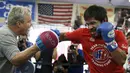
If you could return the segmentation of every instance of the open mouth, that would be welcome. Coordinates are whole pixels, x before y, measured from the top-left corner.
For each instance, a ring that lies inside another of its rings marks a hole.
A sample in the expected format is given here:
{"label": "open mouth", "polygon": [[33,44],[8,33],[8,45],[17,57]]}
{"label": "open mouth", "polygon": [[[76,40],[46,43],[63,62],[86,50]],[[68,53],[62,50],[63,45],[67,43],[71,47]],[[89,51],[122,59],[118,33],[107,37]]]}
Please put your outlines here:
{"label": "open mouth", "polygon": [[95,29],[94,27],[90,29],[91,33],[96,33],[96,27]]}

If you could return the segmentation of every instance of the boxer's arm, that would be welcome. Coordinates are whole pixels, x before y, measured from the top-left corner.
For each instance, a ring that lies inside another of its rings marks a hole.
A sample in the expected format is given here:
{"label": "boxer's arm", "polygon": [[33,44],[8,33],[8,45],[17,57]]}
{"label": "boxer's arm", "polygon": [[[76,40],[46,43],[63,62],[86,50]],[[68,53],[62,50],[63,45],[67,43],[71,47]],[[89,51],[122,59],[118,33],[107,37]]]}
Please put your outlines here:
{"label": "boxer's arm", "polygon": [[65,36],[66,32],[62,32],[62,34],[59,30],[55,29],[56,30],[52,29],[50,30],[54,31],[59,37],[59,41],[61,41],[59,42],[69,40],[66,36],[66,34]]}
{"label": "boxer's arm", "polygon": [[69,40],[66,36],[65,34],[67,33],[60,33],[59,40],[62,41]]}
{"label": "boxer's arm", "polygon": [[123,66],[126,60],[126,53],[122,50],[119,48],[118,47],[115,51],[111,52],[112,59],[118,64],[118,65]]}
{"label": "boxer's arm", "polygon": [[69,40],[73,42],[77,42],[76,43],[78,42],[79,44],[79,41],[81,37],[82,36],[80,36],[83,29],[78,29],[71,32],[60,32],[60,31],[56,29],[57,30],[51,30],[54,31],[59,37],[60,42],[63,41],[69,41]]}
{"label": "boxer's arm", "polygon": [[39,51],[39,50],[35,44],[33,46],[28,48],[23,51],[16,54],[10,61],[13,65],[18,66],[19,66],[24,63],[30,58],[37,52]]}
{"label": "boxer's arm", "polygon": [[[118,62],[120,61],[120,64],[122,65],[123,63],[125,63],[128,51],[127,50],[128,49],[128,43],[123,32],[119,31],[116,30],[115,34],[116,34],[115,39],[118,44],[118,47],[117,50],[116,50],[112,53],[113,54],[113,53],[119,53],[118,57],[117,55],[112,55],[113,57],[113,60],[119,64]],[[120,58],[118,59],[118,58]],[[117,57],[116,56],[117,56]],[[119,60],[120,59],[120,60]]]}
{"label": "boxer's arm", "polygon": [[[123,64],[124,64],[126,59],[126,55],[124,51],[120,49],[118,43],[117,45],[117,41],[115,41],[115,34],[114,29],[112,24],[108,22],[103,22],[105,23],[100,24],[98,28],[97,27],[97,32],[99,35],[100,33],[107,47],[107,50],[110,51],[112,58],[115,62],[117,64],[121,66],[123,66]],[[119,42],[123,41],[121,40],[121,38]]]}

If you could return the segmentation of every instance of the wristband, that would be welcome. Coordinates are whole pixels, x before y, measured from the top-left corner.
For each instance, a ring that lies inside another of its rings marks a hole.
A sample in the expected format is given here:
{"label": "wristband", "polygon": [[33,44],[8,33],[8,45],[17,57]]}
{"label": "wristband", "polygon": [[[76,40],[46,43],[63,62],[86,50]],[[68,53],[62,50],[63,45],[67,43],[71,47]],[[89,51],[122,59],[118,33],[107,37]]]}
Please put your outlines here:
{"label": "wristband", "polygon": [[117,49],[118,45],[116,41],[114,39],[112,42],[108,43],[106,43],[107,47],[107,49],[111,52],[115,51]]}

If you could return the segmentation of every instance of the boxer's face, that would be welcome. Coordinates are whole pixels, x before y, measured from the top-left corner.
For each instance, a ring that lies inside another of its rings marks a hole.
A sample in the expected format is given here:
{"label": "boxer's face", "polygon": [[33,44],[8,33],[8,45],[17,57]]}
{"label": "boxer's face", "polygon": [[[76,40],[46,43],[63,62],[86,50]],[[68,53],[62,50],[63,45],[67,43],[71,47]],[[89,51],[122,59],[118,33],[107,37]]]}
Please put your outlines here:
{"label": "boxer's face", "polygon": [[91,18],[86,21],[86,25],[88,25],[88,29],[90,29],[90,33],[93,35],[94,35],[96,34],[96,30],[99,25],[100,25],[100,21],[96,20],[94,19],[96,18]]}
{"label": "boxer's face", "polygon": [[24,18],[24,22],[23,23],[19,23],[21,24],[20,29],[20,35],[27,35],[29,31],[29,27],[30,28],[32,24],[31,23],[31,16],[29,15],[25,15]]}

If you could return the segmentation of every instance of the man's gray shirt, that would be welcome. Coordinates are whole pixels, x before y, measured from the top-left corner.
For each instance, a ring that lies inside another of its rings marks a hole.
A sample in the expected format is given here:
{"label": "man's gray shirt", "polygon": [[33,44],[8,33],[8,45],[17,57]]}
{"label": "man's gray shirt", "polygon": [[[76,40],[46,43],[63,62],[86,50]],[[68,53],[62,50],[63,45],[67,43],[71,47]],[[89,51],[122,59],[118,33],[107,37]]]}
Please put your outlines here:
{"label": "man's gray shirt", "polygon": [[18,51],[19,53],[19,50],[17,46],[17,39],[15,34],[9,29],[7,25],[6,25],[0,28],[0,73],[13,73],[14,69],[14,67],[11,63],[10,60],[15,56]]}

